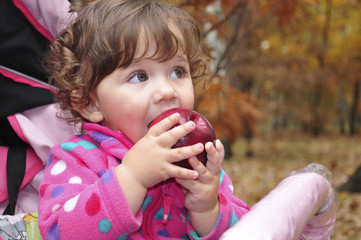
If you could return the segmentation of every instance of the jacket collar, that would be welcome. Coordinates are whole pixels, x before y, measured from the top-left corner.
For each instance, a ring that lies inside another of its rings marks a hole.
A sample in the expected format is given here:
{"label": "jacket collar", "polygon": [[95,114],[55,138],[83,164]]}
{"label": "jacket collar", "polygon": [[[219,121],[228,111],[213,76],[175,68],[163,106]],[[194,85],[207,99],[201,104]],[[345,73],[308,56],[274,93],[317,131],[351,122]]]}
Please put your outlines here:
{"label": "jacket collar", "polygon": [[93,123],[83,123],[83,127],[87,134],[107,152],[112,155],[120,159],[122,159],[129,149],[134,145],[122,132],[118,131],[114,131],[106,127]]}

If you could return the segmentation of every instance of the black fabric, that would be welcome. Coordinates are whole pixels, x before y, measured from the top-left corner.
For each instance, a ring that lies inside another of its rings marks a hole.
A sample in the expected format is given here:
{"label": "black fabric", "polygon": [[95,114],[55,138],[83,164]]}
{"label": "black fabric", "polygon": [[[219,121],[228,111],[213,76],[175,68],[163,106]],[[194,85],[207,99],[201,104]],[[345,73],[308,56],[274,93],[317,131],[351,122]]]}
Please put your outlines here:
{"label": "black fabric", "polygon": [[22,182],[24,178],[26,166],[26,150],[28,146],[25,142],[22,141],[14,131],[7,119],[0,119],[0,145],[9,147],[7,157],[6,175],[7,181],[8,195],[9,203],[3,214],[6,215],[14,215],[16,202],[18,197],[18,193]]}
{"label": "black fabric", "polygon": [[47,83],[47,75],[41,64],[46,51],[49,45],[50,41],[37,31],[18,8],[14,5],[12,0],[0,0],[0,65],[13,69],[17,71],[33,77]]}
{"label": "black fabric", "polygon": [[[0,74],[0,146],[5,146],[9,147],[7,158],[7,184],[9,196],[9,204],[4,214],[14,214],[15,207],[19,189],[24,177],[26,164],[26,150],[29,146],[18,137],[7,120],[7,116],[53,102],[52,95],[48,90],[32,87],[26,84],[18,83]],[[40,80],[47,83],[47,74],[42,66],[43,59],[50,43],[51,42],[39,33],[23,14],[14,4],[12,0],[0,0],[0,65],[11,69]]]}
{"label": "black fabric", "polygon": [[0,119],[10,115],[30,109],[36,107],[51,103],[53,102],[53,98],[52,94],[49,90],[37,88],[32,87],[26,84],[17,83],[10,79],[0,74]]}

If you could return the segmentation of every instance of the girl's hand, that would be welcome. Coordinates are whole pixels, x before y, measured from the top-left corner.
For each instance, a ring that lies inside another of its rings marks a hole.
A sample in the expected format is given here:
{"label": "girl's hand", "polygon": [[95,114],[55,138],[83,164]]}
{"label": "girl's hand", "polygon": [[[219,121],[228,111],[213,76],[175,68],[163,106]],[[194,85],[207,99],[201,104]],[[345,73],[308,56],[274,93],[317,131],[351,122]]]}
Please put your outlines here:
{"label": "girl's hand", "polygon": [[136,215],[142,205],[147,189],[171,177],[186,179],[198,179],[198,171],[186,169],[175,165],[173,163],[190,157],[198,154],[203,151],[204,147],[200,143],[190,146],[173,149],[171,148],[175,143],[179,139],[195,129],[195,125],[192,121],[173,128],[172,128],[180,119],[180,115],[176,113],[164,119],[152,127],[143,138],[138,141],[127,153],[124,157],[121,164],[118,165],[115,170],[118,181],[129,206],[133,214]]}
{"label": "girl's hand", "polygon": [[195,125],[194,122],[188,122],[179,126],[172,128],[180,119],[180,115],[176,113],[164,119],[149,129],[146,135],[141,139],[131,148],[122,161],[121,167],[130,175],[132,180],[147,188],[151,187],[171,177],[187,179],[196,179],[198,176],[198,171],[186,169],[172,164],[174,162],[189,158],[203,151],[203,145],[199,143],[191,146],[173,149],[171,147],[180,139],[195,129]]}
{"label": "girl's hand", "polygon": [[208,160],[206,166],[205,166],[194,157],[190,158],[189,162],[193,169],[197,171],[199,175],[198,179],[194,180],[176,178],[176,181],[185,188],[185,206],[189,212],[192,224],[198,233],[202,236],[209,234],[212,230],[218,218],[219,210],[218,192],[219,184],[219,176],[224,156],[224,147],[220,140],[216,140],[214,144],[210,142],[206,143],[205,147]]}

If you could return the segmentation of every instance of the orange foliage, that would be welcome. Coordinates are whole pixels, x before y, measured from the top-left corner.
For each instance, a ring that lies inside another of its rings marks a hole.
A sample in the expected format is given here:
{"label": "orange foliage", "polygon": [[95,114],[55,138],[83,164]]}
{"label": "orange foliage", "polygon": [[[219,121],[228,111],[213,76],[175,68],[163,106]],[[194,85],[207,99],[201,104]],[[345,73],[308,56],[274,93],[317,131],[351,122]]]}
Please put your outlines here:
{"label": "orange foliage", "polygon": [[236,6],[237,6],[238,2],[239,1],[227,0],[221,0],[221,5],[222,9],[225,14],[226,15],[233,11]]}
{"label": "orange foliage", "polygon": [[279,26],[283,26],[289,22],[293,17],[296,11],[297,6],[299,5],[298,0],[272,0],[270,1],[269,1],[265,8],[266,11],[271,11],[277,18]]}
{"label": "orange foliage", "polygon": [[258,100],[247,93],[243,93],[234,87],[224,84],[227,80],[217,74],[217,80],[221,81],[218,83],[213,81],[208,88],[198,99],[196,110],[206,117],[214,127],[217,138],[224,139],[232,142],[242,135],[246,135],[246,137],[250,137],[253,135],[257,134],[257,129],[256,122],[261,117],[261,113],[257,108]]}

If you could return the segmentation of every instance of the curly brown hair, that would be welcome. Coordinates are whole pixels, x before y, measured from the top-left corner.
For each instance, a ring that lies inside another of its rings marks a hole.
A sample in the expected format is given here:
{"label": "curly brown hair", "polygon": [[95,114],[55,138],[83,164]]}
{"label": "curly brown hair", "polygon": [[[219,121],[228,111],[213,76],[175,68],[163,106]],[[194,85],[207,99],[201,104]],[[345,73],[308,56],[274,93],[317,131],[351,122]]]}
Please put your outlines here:
{"label": "curly brown hair", "polygon": [[[152,0],[98,0],[88,3],[80,10],[74,23],[68,28],[62,31],[57,38],[51,45],[47,58],[47,66],[50,77],[50,81],[58,90],[55,96],[56,101],[60,103],[60,107],[69,122],[87,121],[76,110],[83,109],[91,103],[90,95],[95,89],[101,80],[118,68],[125,68],[133,62],[138,49],[139,37],[145,29],[147,50],[150,44],[155,44],[156,50],[153,58],[159,61],[166,61],[170,59],[177,53],[179,48],[186,54],[190,67],[190,73],[194,82],[202,81],[209,73],[208,63],[210,59],[208,52],[201,43],[200,30],[193,18],[187,14],[184,10],[166,3]],[[170,29],[170,23],[178,29],[182,35],[182,39],[178,38]]]}

